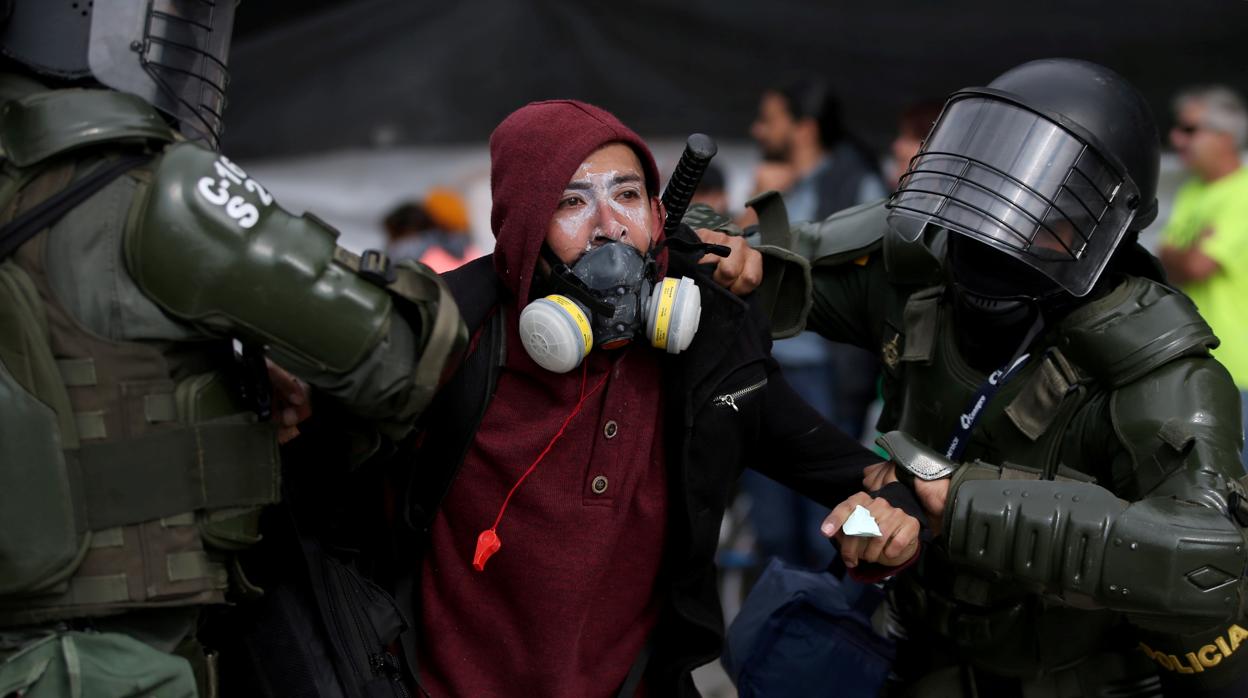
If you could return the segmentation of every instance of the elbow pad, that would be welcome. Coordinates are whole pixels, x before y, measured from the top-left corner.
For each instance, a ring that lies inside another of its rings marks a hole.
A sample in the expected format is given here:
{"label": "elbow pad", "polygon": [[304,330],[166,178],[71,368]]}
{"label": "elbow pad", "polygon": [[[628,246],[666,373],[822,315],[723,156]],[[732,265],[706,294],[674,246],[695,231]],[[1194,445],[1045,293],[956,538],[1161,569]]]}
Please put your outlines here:
{"label": "elbow pad", "polygon": [[958,562],[996,572],[1034,586],[1039,592],[1056,594],[1076,605],[1104,607],[1141,616],[1182,617],[1199,626],[1230,616],[1238,610],[1247,555],[1242,531],[1227,515],[1215,509],[1170,498],[1154,498],[1128,504],[1096,484],[1068,481],[1017,481],[961,478],[946,516],[950,556]]}

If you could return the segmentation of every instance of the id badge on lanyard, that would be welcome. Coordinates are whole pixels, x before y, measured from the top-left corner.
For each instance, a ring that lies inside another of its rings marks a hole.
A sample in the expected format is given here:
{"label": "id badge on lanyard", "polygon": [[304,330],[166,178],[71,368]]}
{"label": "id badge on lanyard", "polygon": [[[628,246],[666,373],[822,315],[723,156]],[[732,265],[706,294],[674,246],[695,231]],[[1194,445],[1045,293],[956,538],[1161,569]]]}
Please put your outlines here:
{"label": "id badge on lanyard", "polygon": [[1020,371],[1030,358],[1030,354],[1022,354],[989,375],[985,383],[979,388],[967,409],[959,417],[953,435],[945,451],[945,457],[955,463],[961,463],[963,454],[969,442],[971,433],[981,417],[986,406],[1006,382]]}

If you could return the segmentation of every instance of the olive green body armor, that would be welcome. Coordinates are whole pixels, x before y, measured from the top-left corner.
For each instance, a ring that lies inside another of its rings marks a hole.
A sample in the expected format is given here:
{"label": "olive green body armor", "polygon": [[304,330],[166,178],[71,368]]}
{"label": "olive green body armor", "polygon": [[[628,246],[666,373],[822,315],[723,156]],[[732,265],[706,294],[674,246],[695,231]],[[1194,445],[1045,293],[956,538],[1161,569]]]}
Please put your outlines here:
{"label": "olive green body armor", "polygon": [[0,628],[116,614],[133,609],[222,603],[229,588],[243,594],[259,593],[242,575],[233,555],[256,542],[259,510],[280,495],[276,429],[242,399],[233,339],[264,345],[278,362],[397,438],[410,427],[464,341],[458,314],[435,275],[414,265],[392,269],[384,258],[360,259],[336,247],[336,232],[312,216],[293,216],[276,205],[266,190],[225,157],[179,139],[152,107],[135,97],[104,90],[46,90],[23,77],[0,75],[0,223],[7,222],[124,153],[146,150],[154,156],[75,207],[0,263]]}
{"label": "olive green body armor", "polygon": [[1027,682],[1059,676],[1106,652],[1124,657],[1123,678],[1155,671],[1216,685],[1248,656],[1225,638],[1248,627],[1241,619],[1246,551],[1239,452],[1242,447],[1238,394],[1226,370],[1208,355],[1217,340],[1187,297],[1153,280],[1122,275],[1114,289],[1075,310],[1031,344],[1030,359],[985,405],[971,405],[988,376],[968,365],[961,355],[942,264],[943,232],[909,244],[888,230],[882,202],[849,210],[820,223],[799,225],[796,236],[825,241],[812,265],[815,288],[809,326],[827,337],[877,351],[882,363],[884,406],[878,429],[902,431],[929,462],[942,459],[961,420],[980,410],[964,454],[965,463],[952,483],[941,537],[927,549],[917,569],[896,579],[891,596],[917,651]]}

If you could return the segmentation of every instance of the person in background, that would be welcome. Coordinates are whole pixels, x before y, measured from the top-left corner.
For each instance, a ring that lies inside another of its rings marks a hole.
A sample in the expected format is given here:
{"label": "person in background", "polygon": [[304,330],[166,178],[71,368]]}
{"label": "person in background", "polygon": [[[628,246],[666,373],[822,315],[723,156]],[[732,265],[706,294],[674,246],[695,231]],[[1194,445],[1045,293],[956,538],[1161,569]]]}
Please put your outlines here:
{"label": "person in background", "polygon": [[[840,210],[880,198],[887,194],[872,155],[847,133],[842,122],[839,103],[826,84],[818,79],[801,79],[764,91],[750,134],[760,147],[764,160],[755,176],[759,191],[781,190],[790,221],[817,220]],[[876,360],[868,353],[855,347],[834,344],[810,332],[775,343],[773,353],[790,383],[803,398],[837,426],[857,439],[861,435],[868,407],[875,395]],[[816,568],[826,567],[836,553],[818,533],[816,525],[828,511],[785,487],[748,471],[741,483],[751,499],[750,515],[762,555]]]}
{"label": "person in background", "polygon": [[[1248,169],[1242,166],[1240,152],[1248,138],[1248,111],[1242,98],[1225,86],[1194,88],[1181,93],[1174,101],[1175,121],[1168,136],[1186,170],[1193,176],[1178,190],[1169,222],[1161,234],[1160,259],[1171,282],[1190,296],[1221,342],[1213,356],[1226,366],[1240,391],[1244,424],[1248,427],[1248,380],[1248,326],[1242,304],[1248,296]],[[1248,458],[1240,455],[1247,470]]]}
{"label": "person in background", "polygon": [[791,221],[819,220],[837,211],[885,196],[886,191],[879,175],[874,155],[847,132],[843,123],[839,102],[823,80],[803,78],[766,90],[761,97],[758,114],[750,129],[751,135],[758,144],[765,161],[786,163],[791,169],[796,181],[782,191]]}
{"label": "person in background", "polygon": [[717,212],[723,214],[728,214],[729,204],[726,189],[726,180],[723,170],[715,164],[710,164],[704,173],[698,187],[691,199],[691,204],[705,204]]}
{"label": "person in background", "polygon": [[900,180],[908,169],[911,161],[918,152],[925,138],[940,114],[943,104],[940,100],[925,99],[912,103],[901,112],[898,123],[898,132],[890,147],[893,163],[889,175],[888,184],[894,190],[899,186]]}
{"label": "person in background", "polygon": [[387,253],[392,260],[414,259],[441,273],[454,269],[480,256],[480,252],[471,242],[469,235],[469,221],[467,207],[461,195],[450,189],[438,187],[430,190],[423,203],[406,202],[396,207],[382,221],[387,234]]}

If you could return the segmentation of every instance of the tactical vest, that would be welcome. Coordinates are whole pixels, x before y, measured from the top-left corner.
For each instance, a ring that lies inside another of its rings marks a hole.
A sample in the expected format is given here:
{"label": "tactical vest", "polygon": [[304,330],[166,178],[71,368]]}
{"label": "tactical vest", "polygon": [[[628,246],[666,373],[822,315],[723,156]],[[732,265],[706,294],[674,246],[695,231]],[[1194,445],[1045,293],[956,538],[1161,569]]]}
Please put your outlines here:
{"label": "tactical vest", "polygon": [[[230,341],[217,339],[190,343],[116,340],[100,336],[83,326],[56,298],[47,273],[48,230],[42,231],[0,264],[0,627],[114,613],[133,608],[221,603],[232,579],[238,589],[254,591],[239,574],[232,554],[256,542],[259,509],[278,499],[278,452],[273,425],[259,421],[235,388]],[[9,221],[123,152],[146,148],[159,153],[177,138],[150,105],[128,95],[97,90],[62,90],[30,94],[0,107],[0,139],[5,158],[0,176],[0,225]],[[140,183],[132,202],[81,234],[97,235],[103,244],[118,244],[144,196],[149,165],[129,174]]]}
{"label": "tactical vest", "polygon": [[[1029,360],[983,407],[963,459],[1008,465],[1010,477],[1025,479],[1069,478],[1099,483],[1112,489],[1117,483],[1105,482],[1110,465],[1063,447],[1071,422],[1085,410],[1095,410],[1115,390],[1178,358],[1206,354],[1216,340],[1187,298],[1153,280],[1131,276],[1110,293],[1083,306],[1046,333]],[[1050,602],[1024,586],[951,564],[940,546],[932,546],[915,574],[900,577],[893,593],[901,614],[962,649],[962,653],[998,674],[1028,676],[1070,665],[1105,647],[1105,639],[1120,618],[1110,611],[1077,609]],[[881,432],[899,428],[942,453],[987,376],[968,366],[959,354],[948,297],[942,284],[914,290],[886,321],[881,350],[886,408],[879,425]],[[935,259],[925,249],[890,236],[883,241],[891,277],[907,273],[929,282],[939,279]],[[1108,420],[1089,419],[1108,441],[1118,440]]]}

